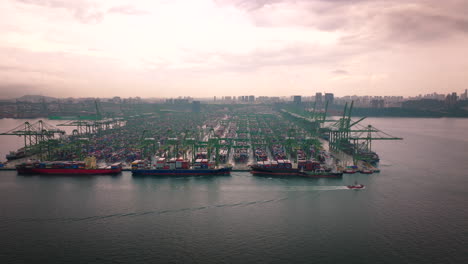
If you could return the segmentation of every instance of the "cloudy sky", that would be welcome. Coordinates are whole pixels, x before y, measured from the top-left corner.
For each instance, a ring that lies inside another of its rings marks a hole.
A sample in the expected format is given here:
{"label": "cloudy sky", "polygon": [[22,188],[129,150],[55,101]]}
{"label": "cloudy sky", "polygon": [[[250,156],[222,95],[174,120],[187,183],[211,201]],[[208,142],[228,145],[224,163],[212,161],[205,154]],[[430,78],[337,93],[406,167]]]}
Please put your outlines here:
{"label": "cloudy sky", "polygon": [[0,0],[0,97],[12,97],[27,94],[37,94],[61,97],[108,97],[113,96],[168,97],[185,96],[202,97],[232,95],[311,95],[317,92],[332,92],[336,95],[397,95],[410,96],[435,92],[441,93],[460,92],[468,88],[468,0],[384,0],[149,0]]}

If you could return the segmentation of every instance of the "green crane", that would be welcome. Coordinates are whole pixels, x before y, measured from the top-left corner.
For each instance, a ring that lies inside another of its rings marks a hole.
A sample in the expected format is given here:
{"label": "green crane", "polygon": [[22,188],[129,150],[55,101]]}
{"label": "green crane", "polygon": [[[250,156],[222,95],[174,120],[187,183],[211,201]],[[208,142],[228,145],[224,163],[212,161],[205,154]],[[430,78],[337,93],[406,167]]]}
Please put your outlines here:
{"label": "green crane", "polygon": [[[371,148],[373,140],[402,140],[402,138],[392,136],[370,125],[366,127],[359,124],[362,121],[367,117],[363,117],[356,121],[350,120],[354,102],[352,101],[349,109],[346,102],[344,109],[342,118],[341,118],[334,124],[329,127],[329,141],[331,149],[340,150],[352,155],[355,160],[363,159],[364,153],[366,155],[372,152]],[[355,130],[354,127],[358,127]]]}
{"label": "green crane", "polygon": [[[26,155],[31,154],[30,152],[39,152],[42,156],[42,146],[44,145],[39,143],[44,142],[54,138],[57,135],[64,135],[65,131],[59,129],[40,120],[32,124],[27,122],[12,129],[6,132],[0,134],[1,135],[13,135],[22,136],[24,139],[24,150]],[[34,147],[39,147],[39,151],[32,151]]]}

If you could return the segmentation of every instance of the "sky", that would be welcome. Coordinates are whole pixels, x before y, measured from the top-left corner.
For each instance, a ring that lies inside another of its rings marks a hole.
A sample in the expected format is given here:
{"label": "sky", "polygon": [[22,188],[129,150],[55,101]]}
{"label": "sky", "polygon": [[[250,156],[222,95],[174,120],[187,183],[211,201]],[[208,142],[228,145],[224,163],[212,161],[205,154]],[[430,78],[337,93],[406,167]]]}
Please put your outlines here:
{"label": "sky", "polygon": [[468,1],[464,0],[374,0],[120,0],[0,0],[0,98],[10,98],[30,94],[60,97],[176,97],[183,96],[200,97],[248,95],[267,96],[313,95],[317,92],[330,92],[336,95],[413,96],[421,94],[461,92],[468,88]]}

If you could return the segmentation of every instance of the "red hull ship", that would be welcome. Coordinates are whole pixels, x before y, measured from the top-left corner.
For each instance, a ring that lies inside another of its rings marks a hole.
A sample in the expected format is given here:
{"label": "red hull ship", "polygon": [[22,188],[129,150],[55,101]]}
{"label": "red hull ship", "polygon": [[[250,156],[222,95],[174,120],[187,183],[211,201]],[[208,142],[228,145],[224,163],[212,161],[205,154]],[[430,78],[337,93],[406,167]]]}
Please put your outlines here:
{"label": "red hull ship", "polygon": [[65,161],[43,162],[37,162],[23,163],[16,166],[17,173],[20,174],[50,175],[89,175],[118,174],[122,172],[122,167],[120,163],[116,163],[106,167],[101,168],[95,166],[95,161],[91,160],[92,161]]}

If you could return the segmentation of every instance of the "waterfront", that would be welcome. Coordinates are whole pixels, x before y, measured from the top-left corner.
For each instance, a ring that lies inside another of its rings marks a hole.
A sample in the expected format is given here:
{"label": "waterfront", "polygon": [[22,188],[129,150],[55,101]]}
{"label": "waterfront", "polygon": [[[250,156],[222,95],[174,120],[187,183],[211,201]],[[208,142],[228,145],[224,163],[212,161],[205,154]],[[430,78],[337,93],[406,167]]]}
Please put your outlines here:
{"label": "waterfront", "polygon": [[[466,251],[468,210],[465,205],[468,197],[466,172],[468,168],[467,159],[468,140],[465,136],[468,126],[467,119],[368,118],[365,122],[385,131],[403,137],[403,141],[388,141],[376,142],[373,147],[381,157],[381,173],[369,175],[344,175],[342,179],[314,179],[254,177],[247,173],[235,172],[231,176],[174,178],[132,177],[128,171],[119,176],[52,177],[38,176],[17,176],[14,171],[0,171],[0,233],[0,262],[5,263],[111,263],[115,262],[200,263],[390,263],[463,263],[468,259]],[[357,180],[366,185],[366,190],[352,191],[342,187]],[[6,143],[1,137],[3,149]]]}

